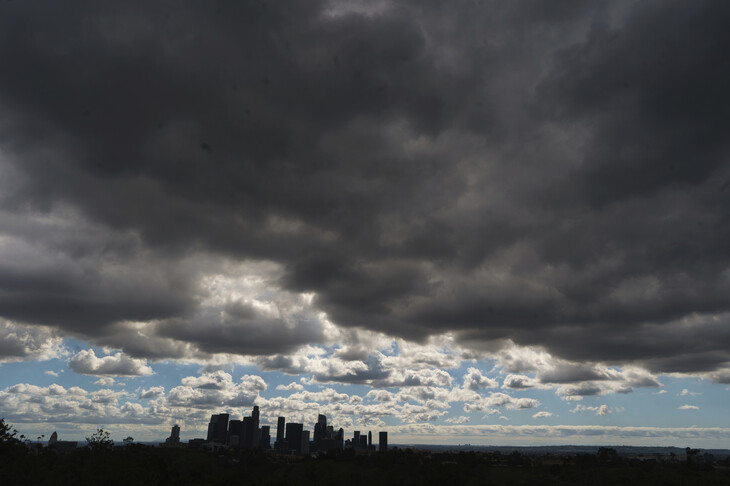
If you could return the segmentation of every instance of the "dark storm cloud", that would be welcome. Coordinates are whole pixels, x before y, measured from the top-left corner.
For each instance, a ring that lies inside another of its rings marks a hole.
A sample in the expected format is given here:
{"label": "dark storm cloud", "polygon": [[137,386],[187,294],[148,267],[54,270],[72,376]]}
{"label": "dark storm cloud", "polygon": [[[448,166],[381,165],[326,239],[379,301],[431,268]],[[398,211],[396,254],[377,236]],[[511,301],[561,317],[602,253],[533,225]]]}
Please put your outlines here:
{"label": "dark storm cloud", "polygon": [[[289,292],[316,292],[314,304],[339,326],[362,327],[417,340],[454,330],[462,343],[476,348],[501,339],[543,346],[563,357],[586,361],[640,362],[654,370],[709,371],[730,361],[727,320],[730,304],[728,149],[730,67],[723,57],[730,39],[723,21],[730,12],[723,2],[603,4],[585,2],[397,3],[366,13],[348,13],[341,3],[195,3],[43,5],[4,2],[0,19],[0,63],[13,68],[0,76],[0,194],[3,213],[22,221],[28,214],[55,219],[64,207],[79,213],[62,239],[50,225],[0,224],[10,243],[0,242],[0,252],[32,240],[37,251],[22,259],[0,260],[0,316],[21,322],[52,325],[122,347],[135,356],[180,356],[188,342],[203,351],[270,355],[284,367],[290,358],[274,355],[324,338],[319,324],[267,320],[243,305],[216,316],[198,308],[205,295],[198,283],[207,268],[190,255],[278,262],[284,271],[276,283]],[[164,347],[152,346],[128,321],[155,321],[150,330]],[[554,380],[568,382],[587,378],[567,371]]]}

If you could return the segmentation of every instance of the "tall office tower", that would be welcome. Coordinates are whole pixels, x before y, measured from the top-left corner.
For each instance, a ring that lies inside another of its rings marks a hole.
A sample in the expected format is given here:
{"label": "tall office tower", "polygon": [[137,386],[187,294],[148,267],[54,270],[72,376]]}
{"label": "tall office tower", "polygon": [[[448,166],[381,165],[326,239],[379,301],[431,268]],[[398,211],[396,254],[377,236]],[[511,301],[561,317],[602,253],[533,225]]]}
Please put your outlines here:
{"label": "tall office tower", "polygon": [[327,438],[327,420],[325,415],[319,413],[317,422],[314,428],[314,438],[315,446],[323,439]]}
{"label": "tall office tower", "polygon": [[180,441],[180,429],[179,425],[175,424],[171,429],[171,433],[170,437],[167,438],[165,442],[168,444],[178,444]]}
{"label": "tall office tower", "polygon": [[257,430],[259,427],[259,420],[260,416],[259,411],[259,407],[254,405],[252,413],[252,416],[254,420],[254,426]]}
{"label": "tall office tower", "polygon": [[179,442],[180,436],[180,429],[179,425],[175,424],[171,429],[171,437],[175,442]]}
{"label": "tall office tower", "polygon": [[302,437],[303,429],[303,424],[299,423],[287,423],[285,428],[286,432],[285,439],[283,439],[287,442],[289,450],[293,450],[296,455],[301,454]]}
{"label": "tall office tower", "polygon": [[254,418],[249,416],[243,418],[243,429],[241,441],[241,446],[244,447],[250,448],[256,445],[256,430],[254,427]]}
{"label": "tall office tower", "polygon": [[279,441],[284,439],[285,429],[285,417],[278,417],[277,422],[277,433],[276,440]]}
{"label": "tall office tower", "polygon": [[228,426],[229,414],[218,414],[216,415],[212,415],[208,428],[207,440],[220,443],[224,443],[226,442]]}
{"label": "tall office tower", "polygon": [[277,422],[277,432],[275,446],[277,450],[281,450],[283,447],[283,443],[285,435],[285,417],[278,417]]}
{"label": "tall office tower", "polygon": [[370,431],[368,431],[368,447],[369,449],[372,445],[372,432]]}
{"label": "tall office tower", "polygon": [[354,431],[353,442],[353,446],[355,449],[359,448],[360,444],[360,431]]}
{"label": "tall office tower", "polygon": [[361,435],[360,438],[360,449],[365,450],[369,449],[368,448],[367,440],[367,436],[363,435]]}
{"label": "tall office tower", "polygon": [[337,449],[340,450],[344,450],[344,429],[340,428],[337,433],[336,439],[337,443]]}
{"label": "tall office tower", "polygon": [[230,420],[228,430],[228,444],[232,446],[237,447],[241,446],[241,441],[243,433],[243,422],[240,420]]}
{"label": "tall office tower", "polygon": [[383,431],[379,432],[379,450],[382,451],[387,451],[388,447],[388,439],[387,437],[388,435],[387,431]]}
{"label": "tall office tower", "polygon": [[262,426],[260,430],[261,430],[260,436],[259,447],[260,449],[267,450],[271,448],[270,441],[270,426]]}
{"label": "tall office tower", "polygon": [[310,442],[309,440],[310,436],[310,432],[307,430],[303,430],[301,436],[301,444],[299,454],[302,455],[308,455],[310,452],[309,448]]}

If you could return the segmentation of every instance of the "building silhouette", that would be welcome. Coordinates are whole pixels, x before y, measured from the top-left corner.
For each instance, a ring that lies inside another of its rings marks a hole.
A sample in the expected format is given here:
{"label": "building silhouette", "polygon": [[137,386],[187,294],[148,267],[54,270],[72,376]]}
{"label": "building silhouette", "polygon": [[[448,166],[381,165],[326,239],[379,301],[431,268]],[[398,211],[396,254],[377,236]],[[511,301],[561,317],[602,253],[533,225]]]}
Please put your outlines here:
{"label": "building silhouette", "polygon": [[[325,453],[331,451],[342,451],[347,447],[351,447],[359,453],[377,450],[372,440],[372,430],[365,434],[355,430],[352,439],[345,441],[345,432],[343,428],[335,429],[327,420],[326,414],[318,414],[312,433],[300,423],[287,423],[285,417],[278,417],[274,449],[276,453],[302,455]],[[204,447],[214,451],[225,447],[255,449],[265,451],[271,449],[271,429],[269,425],[260,426],[260,411],[258,406],[254,406],[250,415],[238,420],[230,420],[229,414],[212,414],[208,427],[207,439],[193,439],[188,442],[189,446]],[[176,424],[172,429],[170,437],[165,441],[166,445],[179,443],[180,428]],[[387,450],[387,432],[380,432],[378,450]]]}
{"label": "building silhouette", "polygon": [[48,441],[48,449],[61,453],[69,453],[74,451],[78,447],[78,442],[74,441],[59,441],[57,432],[55,430],[51,435]]}
{"label": "building silhouette", "polygon": [[166,439],[165,443],[169,445],[179,444],[180,442],[180,429],[179,425],[176,424],[172,426],[170,436]]}
{"label": "building silhouette", "polygon": [[285,417],[278,417],[277,422],[277,432],[275,444],[275,449],[280,452],[285,449],[284,445],[285,435]]}
{"label": "building silhouette", "polygon": [[387,431],[380,431],[379,434],[379,445],[378,450],[381,451],[387,451],[388,447],[388,435]]}
{"label": "building silhouette", "polygon": [[260,438],[258,447],[263,450],[268,450],[270,447],[270,426],[262,426],[260,429]]}
{"label": "building silhouette", "polygon": [[284,452],[292,452],[297,455],[301,454],[302,442],[303,424],[299,423],[287,423],[285,429],[285,445]]}
{"label": "building silhouette", "polygon": [[229,414],[219,414],[215,415],[212,415],[208,428],[207,441],[225,444],[227,439],[228,429]]}
{"label": "building silhouette", "polygon": [[228,437],[228,444],[233,447],[237,447],[241,446],[241,439],[243,435],[243,422],[240,420],[229,420]]}

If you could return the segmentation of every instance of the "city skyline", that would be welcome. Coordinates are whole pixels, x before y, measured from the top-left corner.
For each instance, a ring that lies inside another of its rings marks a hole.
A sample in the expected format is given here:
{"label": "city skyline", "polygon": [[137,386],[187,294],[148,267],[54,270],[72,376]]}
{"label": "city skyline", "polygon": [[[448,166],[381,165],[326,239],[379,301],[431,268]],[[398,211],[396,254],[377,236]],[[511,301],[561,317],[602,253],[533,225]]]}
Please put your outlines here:
{"label": "city skyline", "polygon": [[[321,416],[347,431],[387,431],[390,444],[595,445],[664,445],[730,449],[730,97],[727,93],[730,3],[713,1],[478,1],[352,0],[172,2],[78,2],[0,2],[0,65],[9,67],[0,78],[0,417],[31,438],[56,431],[63,440],[82,440],[100,426],[119,440],[162,441],[178,423],[181,441],[207,436],[210,415],[229,414],[240,439],[267,425],[273,444],[280,416],[299,425]],[[237,419],[257,406],[261,416]]]}

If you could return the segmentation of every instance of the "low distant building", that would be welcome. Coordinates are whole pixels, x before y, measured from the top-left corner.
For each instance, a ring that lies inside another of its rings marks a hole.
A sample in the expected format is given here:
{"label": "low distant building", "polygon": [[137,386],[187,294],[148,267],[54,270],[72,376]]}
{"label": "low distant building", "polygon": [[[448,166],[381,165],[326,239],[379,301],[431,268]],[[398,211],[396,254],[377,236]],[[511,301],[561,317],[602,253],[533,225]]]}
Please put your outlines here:
{"label": "low distant building", "polygon": [[78,446],[78,441],[59,441],[57,432],[55,430],[50,437],[48,441],[48,448],[55,451],[59,453],[69,453],[74,451]]}
{"label": "low distant building", "polygon": [[180,429],[179,425],[176,424],[172,426],[170,436],[166,439],[165,444],[168,445],[178,445],[180,442]]}
{"label": "low distant building", "polygon": [[207,442],[206,439],[198,438],[194,438],[196,439],[191,439],[187,442],[189,447],[198,448],[202,448],[205,443]]}

